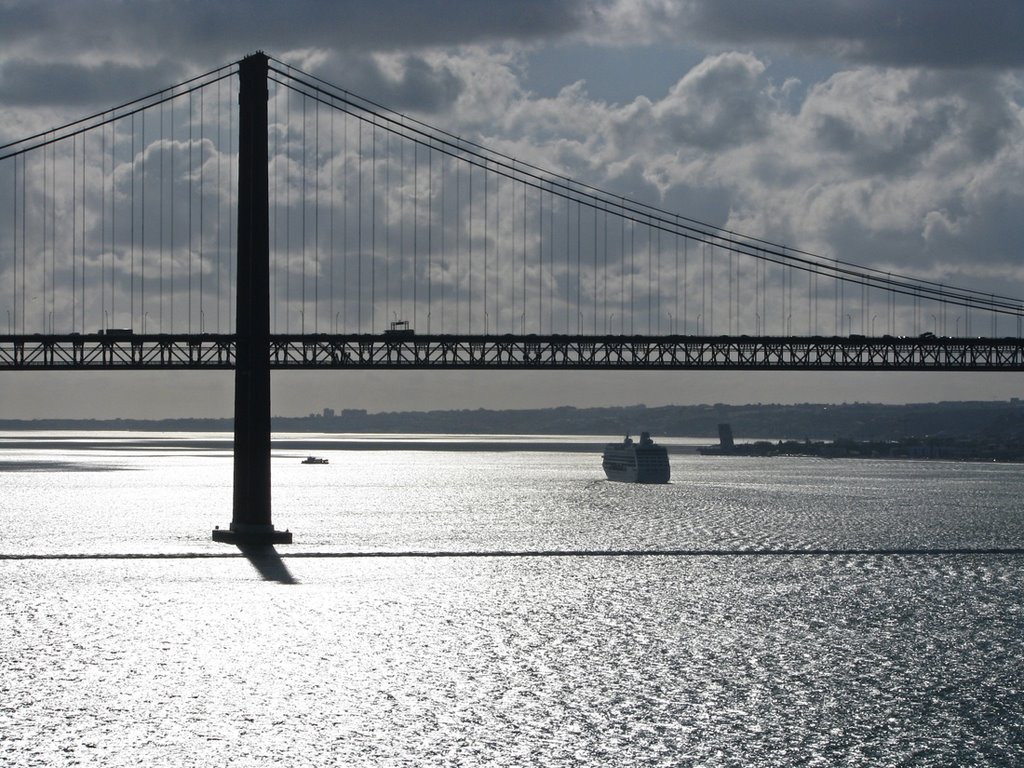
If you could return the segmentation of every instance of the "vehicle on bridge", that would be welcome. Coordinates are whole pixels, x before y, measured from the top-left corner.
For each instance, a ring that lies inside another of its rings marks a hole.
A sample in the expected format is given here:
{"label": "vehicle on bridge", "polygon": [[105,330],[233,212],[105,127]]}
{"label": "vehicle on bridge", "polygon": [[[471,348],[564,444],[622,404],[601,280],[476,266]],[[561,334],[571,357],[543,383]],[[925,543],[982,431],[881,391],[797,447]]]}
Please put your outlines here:
{"label": "vehicle on bridge", "polygon": [[385,338],[389,340],[398,340],[413,338],[416,332],[411,328],[409,320],[396,320],[391,323],[389,328],[384,331]]}

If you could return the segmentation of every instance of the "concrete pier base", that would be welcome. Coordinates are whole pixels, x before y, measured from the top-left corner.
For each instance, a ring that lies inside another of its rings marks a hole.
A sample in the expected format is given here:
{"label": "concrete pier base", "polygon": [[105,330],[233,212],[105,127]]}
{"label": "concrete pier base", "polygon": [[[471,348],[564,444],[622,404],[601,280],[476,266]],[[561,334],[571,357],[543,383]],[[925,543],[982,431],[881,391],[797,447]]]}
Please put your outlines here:
{"label": "concrete pier base", "polygon": [[257,545],[292,544],[292,533],[287,530],[283,531],[277,530],[271,525],[252,525],[241,523],[232,523],[228,529],[215,528],[212,533],[212,539],[217,542],[241,545]]}

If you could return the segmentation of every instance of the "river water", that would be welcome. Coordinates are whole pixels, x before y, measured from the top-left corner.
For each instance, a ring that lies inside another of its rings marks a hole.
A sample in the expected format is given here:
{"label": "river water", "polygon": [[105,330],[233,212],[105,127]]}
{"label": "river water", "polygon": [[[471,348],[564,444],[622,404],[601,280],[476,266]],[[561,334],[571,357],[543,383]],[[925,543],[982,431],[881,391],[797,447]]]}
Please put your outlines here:
{"label": "river water", "polygon": [[[529,451],[511,439],[497,451],[470,441],[367,442],[365,450],[342,450],[333,440],[281,435],[273,454],[274,523],[294,532],[295,543],[267,556],[211,542],[210,529],[230,522],[231,452],[222,435],[0,433],[0,664],[0,765],[572,766],[1024,765],[1024,468],[1018,465],[671,455],[673,483],[661,487],[605,482],[598,455],[581,450],[594,438],[538,439]],[[329,457],[329,465],[301,465],[307,452]]]}

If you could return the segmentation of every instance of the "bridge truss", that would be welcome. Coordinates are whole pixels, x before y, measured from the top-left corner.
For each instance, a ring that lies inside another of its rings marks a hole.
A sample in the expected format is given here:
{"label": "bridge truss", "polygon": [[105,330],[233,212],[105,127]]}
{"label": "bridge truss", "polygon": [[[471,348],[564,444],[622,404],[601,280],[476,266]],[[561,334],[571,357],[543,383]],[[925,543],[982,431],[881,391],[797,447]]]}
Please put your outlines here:
{"label": "bridge truss", "polygon": [[[1024,339],[951,338],[739,337],[676,336],[484,335],[426,335],[397,339],[385,334],[271,335],[268,353],[272,370],[461,369],[602,370],[739,370],[762,371],[835,370],[856,371],[1024,371]],[[156,334],[114,338],[100,334],[76,335],[0,336],[0,370],[97,370],[116,369],[203,370],[234,369],[236,361],[236,336],[221,334]]]}

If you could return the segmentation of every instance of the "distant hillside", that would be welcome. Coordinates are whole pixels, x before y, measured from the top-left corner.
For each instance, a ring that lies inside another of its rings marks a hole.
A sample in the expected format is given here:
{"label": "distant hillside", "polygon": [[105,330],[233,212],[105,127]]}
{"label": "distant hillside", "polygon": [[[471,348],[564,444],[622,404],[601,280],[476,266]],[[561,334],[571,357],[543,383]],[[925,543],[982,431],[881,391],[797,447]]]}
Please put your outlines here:
{"label": "distant hillside", "polygon": [[[571,407],[521,410],[474,410],[368,413],[356,410],[330,411],[305,417],[274,417],[272,425],[276,432],[325,432],[616,435],[646,430],[657,436],[717,437],[718,423],[730,423],[737,438],[893,440],[909,437],[942,436],[965,438],[992,438],[1004,441],[1024,440],[1024,403],[1016,399],[1006,402],[953,402],[902,405],[854,404],[745,405],[635,406],[579,409]],[[0,430],[231,431],[232,419],[100,420],[0,420]]]}

